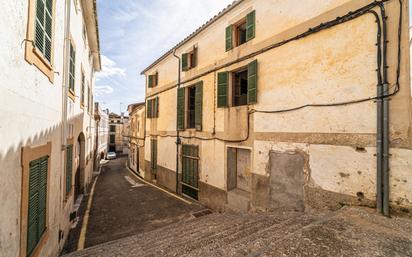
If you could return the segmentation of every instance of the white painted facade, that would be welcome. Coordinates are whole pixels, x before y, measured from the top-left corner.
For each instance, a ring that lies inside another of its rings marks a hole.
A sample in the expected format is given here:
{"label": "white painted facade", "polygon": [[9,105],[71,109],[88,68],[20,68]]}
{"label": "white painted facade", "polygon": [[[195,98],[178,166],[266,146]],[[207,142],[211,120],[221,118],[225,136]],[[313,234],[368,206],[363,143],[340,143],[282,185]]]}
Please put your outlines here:
{"label": "white painted facade", "polygon": [[[74,199],[73,192],[68,195],[64,193],[66,144],[65,135],[73,140],[75,151],[73,158],[73,186],[76,171],[75,167],[81,164],[83,176],[81,188],[85,188],[91,180],[93,163],[88,161],[92,156],[94,138],[93,123],[93,108],[88,112],[80,107],[81,68],[83,68],[87,83],[93,93],[95,73],[100,69],[100,57],[97,49],[92,49],[95,53],[90,56],[92,41],[98,39],[92,1],[70,1],[70,31],[72,42],[76,45],[75,88],[76,99],[72,101],[65,94],[64,75],[68,74],[63,70],[69,60],[64,59],[65,43],[65,26],[66,0],[53,0],[54,6],[52,62],[53,80],[49,79],[36,65],[32,65],[25,60],[25,45],[31,43],[26,41],[27,29],[33,25],[28,22],[28,12],[31,1],[23,0],[2,2],[3,14],[0,19],[0,27],[3,35],[0,47],[0,69],[3,73],[0,77],[0,118],[2,122],[0,130],[0,201],[2,206],[0,210],[0,256],[15,257],[23,255],[26,246],[21,244],[22,240],[27,237],[23,225],[22,216],[27,214],[22,213],[22,193],[29,190],[22,185],[22,149],[29,146],[33,149],[51,142],[47,198],[47,235],[32,255],[41,256],[57,256],[67,237],[71,223],[68,217],[72,211]],[[78,156],[80,148],[75,146],[80,133],[84,134],[85,142],[85,150]],[[83,23],[87,29],[87,36],[83,39]],[[66,119],[63,109],[66,104],[68,111]],[[63,124],[67,121],[66,134]],[[97,40],[93,45],[99,45]]]}

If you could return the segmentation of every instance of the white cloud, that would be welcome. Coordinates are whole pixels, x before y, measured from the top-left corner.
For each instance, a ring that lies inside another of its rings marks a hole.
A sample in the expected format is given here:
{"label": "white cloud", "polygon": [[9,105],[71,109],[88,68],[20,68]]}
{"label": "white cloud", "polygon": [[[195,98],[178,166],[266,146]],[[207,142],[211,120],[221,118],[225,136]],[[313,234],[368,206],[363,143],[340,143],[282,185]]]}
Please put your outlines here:
{"label": "white cloud", "polygon": [[95,92],[97,96],[99,96],[111,94],[114,92],[114,88],[108,85],[96,85],[95,88]]}
{"label": "white cloud", "polygon": [[99,80],[105,78],[113,77],[117,76],[124,77],[126,76],[126,69],[121,68],[117,66],[116,62],[115,62],[106,56],[105,55],[101,55],[102,70],[96,75],[97,80]]}

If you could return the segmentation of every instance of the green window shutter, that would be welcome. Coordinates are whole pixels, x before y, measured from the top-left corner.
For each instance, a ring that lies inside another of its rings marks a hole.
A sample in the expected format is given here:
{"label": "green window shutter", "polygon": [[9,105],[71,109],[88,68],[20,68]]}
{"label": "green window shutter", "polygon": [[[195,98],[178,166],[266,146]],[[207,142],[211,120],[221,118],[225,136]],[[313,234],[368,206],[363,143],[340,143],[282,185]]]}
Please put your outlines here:
{"label": "green window shutter", "polygon": [[85,97],[84,95],[85,91],[85,77],[83,72],[82,74],[81,89],[81,104],[84,105]]}
{"label": "green window shutter", "polygon": [[147,100],[147,118],[150,118],[148,119],[152,118],[152,100]]}
{"label": "green window shutter", "polygon": [[247,15],[246,35],[246,40],[248,41],[254,38],[255,36],[255,11],[253,11]]}
{"label": "green window shutter", "polygon": [[226,51],[228,51],[232,49],[233,47],[233,26],[231,25],[226,28]]}
{"label": "green window shutter", "polygon": [[153,170],[156,170],[157,168],[157,140],[152,139],[151,142],[151,165]]}
{"label": "green window shutter", "polygon": [[154,83],[156,87],[158,84],[158,76],[159,78],[158,73],[157,71],[156,74],[154,76],[155,83]]}
{"label": "green window shutter", "polygon": [[153,77],[154,76],[150,75],[148,77],[148,87],[151,88],[153,87]]}
{"label": "green window shutter", "polygon": [[217,106],[218,108],[223,107],[227,107],[228,105],[228,81],[229,73],[227,72],[221,72],[223,73],[218,73],[218,85],[217,92],[218,90],[217,97]]}
{"label": "green window shutter", "polygon": [[43,55],[47,61],[51,62],[52,50],[51,48],[52,44],[52,20],[53,0],[36,0],[36,11],[35,32],[34,45]]}
{"label": "green window shutter", "polygon": [[196,47],[194,47],[193,54],[192,65],[191,63],[192,68],[196,67],[197,66],[198,58],[198,48]]}
{"label": "green window shutter", "polygon": [[177,94],[178,92],[177,109],[177,130],[181,131],[185,129],[184,127],[185,125],[185,88],[179,88]]}
{"label": "green window shutter", "polygon": [[46,229],[46,221],[47,199],[47,187],[48,165],[48,156],[46,156],[34,161],[30,162],[29,187],[28,205],[27,242],[27,253],[29,257],[37,245]]}
{"label": "green window shutter", "polygon": [[202,110],[203,92],[203,82],[201,82],[196,86],[195,99],[195,126],[196,130],[201,131],[202,129]]}
{"label": "green window shutter", "polygon": [[247,100],[248,104],[252,104],[257,102],[257,84],[258,80],[257,69],[257,60],[255,60],[248,65],[248,87]]}
{"label": "green window shutter", "polygon": [[71,42],[70,45],[70,51],[69,68],[69,89],[71,89],[74,93],[75,87],[75,59],[76,53],[72,44]]}
{"label": "green window shutter", "polygon": [[73,145],[68,145],[66,151],[66,196],[71,190],[72,182],[72,178],[73,160]]}
{"label": "green window shutter", "polygon": [[153,99],[153,112],[152,117],[154,118],[158,118],[159,116],[159,97],[157,97]]}
{"label": "green window shutter", "polygon": [[188,64],[188,56],[190,56],[186,53],[185,53],[183,54],[182,55],[182,71],[187,71],[189,69]]}

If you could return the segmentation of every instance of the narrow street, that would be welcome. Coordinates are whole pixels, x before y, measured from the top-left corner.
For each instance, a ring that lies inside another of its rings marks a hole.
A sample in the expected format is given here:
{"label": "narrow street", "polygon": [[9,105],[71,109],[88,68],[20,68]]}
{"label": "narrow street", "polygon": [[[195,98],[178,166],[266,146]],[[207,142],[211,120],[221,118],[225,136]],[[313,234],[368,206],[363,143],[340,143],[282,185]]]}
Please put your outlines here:
{"label": "narrow street", "polygon": [[316,212],[308,209],[305,213],[279,210],[274,212],[262,213],[204,212],[205,208],[196,203],[188,204],[150,185],[145,184],[131,174],[125,166],[126,158],[120,158],[103,165],[95,187],[85,241],[85,250],[75,251],[79,238],[81,224],[71,232],[78,235],[70,238],[73,252],[64,256],[71,257],[147,256],[231,256],[235,257],[242,256],[412,256],[412,223],[410,219],[398,217],[389,219],[377,214],[372,208],[345,207],[335,212]]}
{"label": "narrow street", "polygon": [[[197,203],[187,203],[172,196],[154,187],[148,185],[142,182],[126,168],[126,158],[123,157],[110,161],[102,166],[100,175],[98,176],[92,200],[85,240],[85,248],[89,247],[140,233],[149,231],[181,221],[192,218],[192,213],[205,209]],[[68,248],[68,252],[76,250],[78,244],[82,222],[72,231]],[[83,204],[83,213],[89,199],[84,199]]]}

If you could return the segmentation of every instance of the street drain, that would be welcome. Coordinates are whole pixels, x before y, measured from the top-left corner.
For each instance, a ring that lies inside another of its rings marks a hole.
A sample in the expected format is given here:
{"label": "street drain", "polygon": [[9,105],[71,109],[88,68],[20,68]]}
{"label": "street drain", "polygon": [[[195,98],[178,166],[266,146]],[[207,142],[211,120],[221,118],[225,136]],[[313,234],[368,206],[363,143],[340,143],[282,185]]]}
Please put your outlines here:
{"label": "street drain", "polygon": [[193,216],[196,218],[197,218],[207,215],[212,214],[212,211],[208,209],[206,209],[204,210],[190,214]]}

